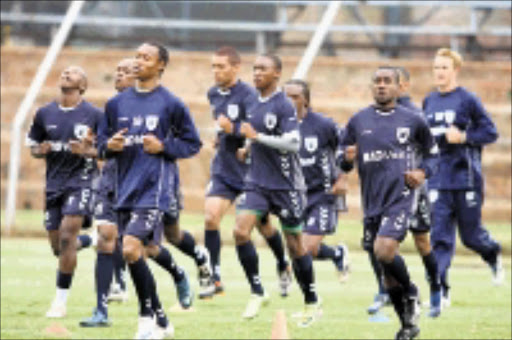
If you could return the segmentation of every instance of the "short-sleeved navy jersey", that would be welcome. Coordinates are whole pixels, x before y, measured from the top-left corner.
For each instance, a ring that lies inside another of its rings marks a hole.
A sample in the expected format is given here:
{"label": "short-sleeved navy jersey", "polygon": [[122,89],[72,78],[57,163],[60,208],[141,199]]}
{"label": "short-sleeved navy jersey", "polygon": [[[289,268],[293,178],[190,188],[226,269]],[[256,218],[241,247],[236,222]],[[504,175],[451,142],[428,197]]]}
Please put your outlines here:
{"label": "short-sleeved navy jersey", "polygon": [[236,154],[238,149],[244,147],[245,139],[239,132],[240,123],[246,120],[246,114],[248,106],[257,98],[257,94],[256,90],[246,83],[239,80],[233,87],[224,91],[217,86],[212,87],[208,92],[207,96],[212,109],[212,115],[215,120],[222,114],[229,118],[235,127],[233,133],[229,134],[222,131],[218,133],[218,148],[212,161],[210,170],[212,176],[220,176],[223,180],[232,185],[238,187],[242,187],[245,174],[247,169],[247,165],[237,159]]}
{"label": "short-sleeved navy jersey", "polygon": [[75,108],[63,108],[55,101],[38,109],[28,135],[29,146],[45,142],[51,143],[51,151],[46,157],[46,192],[52,192],[59,191],[65,188],[90,187],[92,179],[97,173],[97,165],[94,159],[70,153],[69,142],[73,140],[80,140],[85,137],[89,128],[95,132],[102,116],[101,111],[83,99]]}
{"label": "short-sleeved navy jersey", "polygon": [[[117,165],[116,186],[117,201],[116,208],[129,210],[137,208],[156,208],[168,213],[175,189],[174,185],[177,175],[176,159],[189,157],[197,153],[202,145],[196,128],[189,112],[184,103],[161,85],[149,92],[139,92],[134,88],[130,88],[115,96],[107,102],[104,118],[101,123],[98,138],[99,155],[106,158],[115,157]],[[143,136],[147,134],[154,134],[164,145],[164,150],[159,154],[148,154],[143,149]],[[115,152],[107,150],[107,140],[117,132],[125,128],[129,130],[125,133],[125,145],[122,152]]]}
{"label": "short-sleeved navy jersey", "polygon": [[[496,127],[480,101],[474,94],[462,87],[458,87],[449,93],[432,92],[423,100],[423,112],[440,149],[440,161],[438,173],[428,181],[429,188],[436,189],[475,189],[482,188],[483,180],[481,165],[481,154],[482,146],[494,142],[499,137]],[[466,133],[466,144],[448,144],[445,135],[448,127],[453,124]]]}
{"label": "short-sleeved navy jersey", "polygon": [[[251,145],[250,158],[250,163],[245,182],[247,186],[256,186],[272,190],[305,190],[305,183],[297,152],[282,151],[254,141]],[[293,104],[287,97],[283,91],[278,91],[266,98],[259,97],[250,107],[247,116],[247,120],[257,132],[269,135],[277,136],[294,131],[299,133],[298,123]]]}
{"label": "short-sleeved navy jersey", "polygon": [[308,192],[329,192],[339,173],[335,163],[335,158],[339,145],[339,139],[338,128],[335,122],[319,113],[308,111],[307,115],[300,123],[300,132],[302,141],[299,153],[302,168]]}
{"label": "short-sleeved navy jersey", "polygon": [[[361,184],[362,203],[365,217],[378,216],[388,209],[397,205],[412,211],[413,207],[413,191],[408,188],[405,182],[404,172],[410,170],[418,168],[424,169],[427,177],[435,172],[435,164],[437,149],[427,124],[422,117],[401,106],[397,106],[389,112],[383,112],[370,105],[352,116],[347,125],[342,143],[345,146],[357,144],[357,157],[358,171]],[[416,149],[422,154],[423,161],[418,165]]]}

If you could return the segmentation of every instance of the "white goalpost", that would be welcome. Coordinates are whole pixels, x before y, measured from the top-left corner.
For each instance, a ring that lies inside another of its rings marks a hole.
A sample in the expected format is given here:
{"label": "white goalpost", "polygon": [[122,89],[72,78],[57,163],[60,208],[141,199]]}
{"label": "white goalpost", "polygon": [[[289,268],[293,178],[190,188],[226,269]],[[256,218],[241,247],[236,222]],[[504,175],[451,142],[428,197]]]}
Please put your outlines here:
{"label": "white goalpost", "polygon": [[12,127],[11,134],[11,140],[9,170],[9,177],[6,201],[6,230],[9,234],[15,221],[17,196],[17,188],[20,166],[21,130],[29,112],[56,58],[68,36],[71,29],[85,2],[84,0],[72,1],[68,9],[63,21],[54,37],[50,46],[23,100],[16,113]]}

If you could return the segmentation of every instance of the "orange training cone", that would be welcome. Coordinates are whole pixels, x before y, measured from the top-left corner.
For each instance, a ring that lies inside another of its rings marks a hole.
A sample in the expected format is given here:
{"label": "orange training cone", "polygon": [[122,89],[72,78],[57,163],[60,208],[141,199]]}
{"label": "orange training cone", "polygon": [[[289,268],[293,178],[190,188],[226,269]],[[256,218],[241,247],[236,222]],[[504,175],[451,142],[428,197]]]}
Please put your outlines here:
{"label": "orange training cone", "polygon": [[288,334],[286,316],[284,310],[277,310],[274,320],[272,328],[271,335],[270,339],[290,339],[289,335]]}

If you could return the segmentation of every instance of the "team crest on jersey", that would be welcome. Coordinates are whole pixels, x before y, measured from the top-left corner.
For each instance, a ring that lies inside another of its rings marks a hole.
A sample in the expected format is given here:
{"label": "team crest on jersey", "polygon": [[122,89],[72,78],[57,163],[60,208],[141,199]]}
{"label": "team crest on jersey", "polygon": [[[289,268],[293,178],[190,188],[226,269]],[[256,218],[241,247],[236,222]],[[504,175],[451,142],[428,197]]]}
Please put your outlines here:
{"label": "team crest on jersey", "polygon": [[83,124],[75,124],[74,127],[74,133],[76,138],[80,140],[84,138],[87,134],[88,128],[88,126]]}
{"label": "team crest on jersey", "polygon": [[147,130],[153,131],[157,126],[158,124],[158,116],[156,115],[150,115],[146,117],[145,121]]}
{"label": "team crest on jersey", "polygon": [[396,136],[399,142],[399,143],[404,144],[408,140],[410,133],[410,129],[407,127],[398,127],[396,131]]}
{"label": "team crest on jersey", "polygon": [[266,114],[264,118],[264,122],[267,129],[272,130],[276,126],[277,122],[277,118],[275,114],[270,112],[266,113]]}
{"label": "team crest on jersey", "polygon": [[236,120],[238,118],[239,114],[239,109],[238,105],[234,104],[229,104],[227,107],[227,113],[228,117],[232,120]]}
{"label": "team crest on jersey", "polygon": [[318,138],[315,136],[311,136],[313,137],[306,137],[304,140],[304,146],[307,151],[311,153],[312,153],[317,150],[318,146]]}

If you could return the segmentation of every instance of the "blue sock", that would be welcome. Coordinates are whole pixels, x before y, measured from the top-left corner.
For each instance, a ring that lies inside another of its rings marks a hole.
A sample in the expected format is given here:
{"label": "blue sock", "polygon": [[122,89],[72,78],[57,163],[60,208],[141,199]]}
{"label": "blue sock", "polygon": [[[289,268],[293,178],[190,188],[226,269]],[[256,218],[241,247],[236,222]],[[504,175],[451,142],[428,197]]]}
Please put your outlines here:
{"label": "blue sock", "polygon": [[148,316],[152,317],[153,315],[152,303],[151,299],[152,293],[151,280],[153,280],[151,272],[146,262],[142,256],[136,261],[128,265],[139,301],[139,316]]}
{"label": "blue sock", "polygon": [[167,317],[163,309],[157,293],[156,284],[153,277],[152,274],[149,278],[148,283],[151,289],[151,306],[156,317],[156,322],[160,327],[165,328],[168,326],[169,322]]}
{"label": "blue sock", "polygon": [[73,273],[69,274],[65,273],[62,273],[59,269],[57,272],[57,277],[56,284],[57,288],[64,289],[69,289],[71,286],[73,277]]}
{"label": "blue sock", "polygon": [[92,243],[92,239],[89,235],[85,234],[81,235],[78,235],[77,238],[80,242],[80,247],[76,250],[80,250],[89,247]]}
{"label": "blue sock", "polygon": [[97,295],[97,309],[101,312],[108,316],[107,299],[108,293],[112,279],[113,275],[113,255],[105,253],[97,253],[97,258],[95,270],[96,291]]}
{"label": "blue sock", "polygon": [[277,229],[274,234],[270,237],[269,238],[265,238],[267,243],[271,249],[275,257],[278,262],[277,265],[280,272],[285,270],[287,268],[288,264],[285,258],[285,254],[282,240],[280,232]]}
{"label": "blue sock", "polygon": [[160,250],[157,256],[153,260],[172,275],[175,282],[180,282],[184,278],[184,274],[183,269],[176,264],[172,256],[168,250],[164,246],[159,246]]}
{"label": "blue sock", "polygon": [[116,281],[119,285],[122,290],[126,289],[125,275],[124,275],[126,268],[126,263],[124,260],[122,253],[122,246],[121,241],[117,241],[116,244],[115,249],[113,254],[114,264],[114,277]]}
{"label": "blue sock", "polygon": [[434,252],[432,251],[427,255],[422,257],[423,262],[427,273],[427,277],[430,284],[431,291],[439,291],[441,288],[441,284],[439,275],[438,270],[437,263]]}
{"label": "blue sock", "polygon": [[183,231],[183,237],[179,244],[177,246],[179,249],[187,255],[193,258],[198,266],[199,266],[205,263],[206,259],[205,257],[200,254],[196,251],[196,244],[195,240],[189,232],[185,231]]}
{"label": "blue sock", "polygon": [[314,273],[312,259],[311,255],[309,253],[301,257],[294,259],[293,262],[294,271],[297,281],[303,293],[306,304],[314,303],[318,300],[314,284]]}
{"label": "blue sock", "polygon": [[221,239],[219,230],[205,230],[205,246],[209,251],[212,268],[212,272],[214,273],[214,280],[220,281],[220,259]]}
{"label": "blue sock", "polygon": [[410,277],[407,268],[403,259],[400,255],[396,255],[390,263],[380,262],[386,274],[392,276],[397,282],[401,284],[403,288],[406,293],[414,293],[415,286],[411,284]]}
{"label": "blue sock", "polygon": [[260,295],[264,294],[263,288],[260,281],[259,270],[258,255],[254,246],[252,242],[249,241],[241,245],[237,245],[236,248],[239,260],[244,270],[246,277],[250,284],[252,293]]}
{"label": "blue sock", "polygon": [[324,243],[320,243],[316,258],[320,260],[329,259],[334,260],[336,257],[336,250],[332,247],[328,246]]}
{"label": "blue sock", "polygon": [[371,265],[374,272],[375,277],[377,281],[379,290],[379,294],[386,294],[386,290],[383,285],[382,278],[382,268],[373,251],[374,250],[369,250],[368,253]]}

